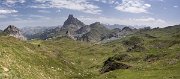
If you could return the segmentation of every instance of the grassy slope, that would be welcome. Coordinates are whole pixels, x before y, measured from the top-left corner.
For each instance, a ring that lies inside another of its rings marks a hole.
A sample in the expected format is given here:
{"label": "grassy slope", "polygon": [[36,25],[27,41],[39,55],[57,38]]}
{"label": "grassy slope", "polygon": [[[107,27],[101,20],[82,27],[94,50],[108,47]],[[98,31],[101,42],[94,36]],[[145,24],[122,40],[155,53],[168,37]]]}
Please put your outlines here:
{"label": "grassy slope", "polygon": [[[26,42],[23,42],[11,37],[1,37],[0,46],[1,50],[0,51],[1,58],[0,56],[1,72],[0,77],[3,78],[13,78],[11,79],[18,78],[37,78],[35,79],[44,78],[42,79],[49,78],[67,78],[66,74],[69,74],[63,69],[66,69],[70,71],[73,69],[71,64],[67,63],[66,66],[65,66],[63,61],[56,60],[55,58],[49,57],[43,54],[49,53],[49,52],[40,47],[30,44]],[[61,76],[57,75],[60,74],[61,74]],[[6,70],[7,68],[7,72]]]}
{"label": "grassy slope", "polygon": [[[152,30],[134,34],[134,35],[131,36],[137,36],[144,40],[143,43],[145,44],[143,45],[146,49],[145,51],[137,52],[126,52],[124,53],[128,54],[134,58],[138,58],[138,60],[132,60],[124,63],[127,63],[134,67],[130,68],[132,69],[124,70],[117,70],[104,74],[97,78],[100,78],[105,79],[103,78],[114,79],[180,79],[180,74],[179,76],[180,70],[180,48],[180,38],[178,37],[173,37],[180,35],[180,31],[179,33],[180,27],[176,28],[170,29],[164,29]],[[142,60],[148,55],[152,55],[159,56],[161,57],[157,60],[152,62],[147,62]],[[145,36],[145,34],[149,34],[149,35],[157,37],[158,38],[150,38]],[[115,45],[118,44],[120,40],[115,41],[108,44],[110,44],[114,43]],[[127,40],[129,37],[122,39],[123,40]],[[161,47],[159,48],[156,47]]]}
{"label": "grassy slope", "polygon": [[64,38],[55,40],[41,41],[36,40],[28,42],[24,42],[19,40],[12,37],[0,37],[0,78],[12,78],[12,79],[16,78],[20,78],[47,79],[67,79],[76,78],[81,79],[95,77],[93,76],[98,75],[99,70],[104,60],[111,56],[111,49],[104,47],[100,45],[96,45],[79,42],[76,42],[67,38]]}
{"label": "grassy slope", "polygon": [[[174,29],[166,30],[154,30],[138,33],[134,35],[139,37],[144,40],[143,45],[146,49],[145,51],[137,52],[126,52],[127,47],[122,45],[121,41],[126,40],[132,36],[129,36],[120,40],[113,41],[109,43],[99,45],[74,41],[67,38],[61,38],[54,40],[49,40],[45,41],[37,40],[24,42],[19,40],[12,37],[0,37],[0,78],[21,79],[70,79],[74,78],[81,79],[89,79],[87,78],[96,79],[153,79],[179,79],[180,77],[179,72],[180,74],[180,63],[179,59],[180,55],[180,44],[178,43],[179,39],[178,34],[180,34],[179,29]],[[123,62],[132,66],[132,68],[125,70],[117,70],[103,74],[99,74],[99,70],[100,70],[104,62],[108,57],[112,57],[116,54],[122,54],[125,53],[129,55],[136,60],[127,61]],[[161,56],[158,60],[153,62],[149,62],[143,61],[145,57],[152,54],[154,55]],[[149,38],[144,35],[147,34],[157,37],[158,38]],[[162,47],[160,49],[156,47],[157,45]]]}

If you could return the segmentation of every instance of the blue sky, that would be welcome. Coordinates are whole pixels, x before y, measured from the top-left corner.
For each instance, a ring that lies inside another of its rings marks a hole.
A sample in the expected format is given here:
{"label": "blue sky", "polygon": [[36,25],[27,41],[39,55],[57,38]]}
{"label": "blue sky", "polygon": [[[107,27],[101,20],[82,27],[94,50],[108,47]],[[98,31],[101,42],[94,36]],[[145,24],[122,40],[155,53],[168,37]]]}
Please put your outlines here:
{"label": "blue sky", "polygon": [[98,21],[105,24],[111,24],[132,25],[146,25],[154,27],[164,27],[170,25],[180,24],[180,0],[0,0],[0,26],[15,25],[18,27],[37,26],[48,26],[63,25],[63,23],[67,18],[68,14],[72,14],[86,24],[90,24],[94,22]]}

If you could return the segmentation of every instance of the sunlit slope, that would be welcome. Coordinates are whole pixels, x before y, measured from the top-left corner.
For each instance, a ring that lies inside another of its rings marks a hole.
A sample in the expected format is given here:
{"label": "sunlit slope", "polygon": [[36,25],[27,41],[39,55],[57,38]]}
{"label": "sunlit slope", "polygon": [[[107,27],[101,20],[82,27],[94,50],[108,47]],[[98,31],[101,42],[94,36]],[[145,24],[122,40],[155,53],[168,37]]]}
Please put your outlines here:
{"label": "sunlit slope", "polygon": [[70,79],[75,78],[80,79],[89,78],[93,78],[97,75],[99,75],[99,70],[104,60],[113,55],[112,53],[113,49],[105,47],[101,45],[97,45],[80,42],[77,42],[68,38],[58,38],[54,40],[40,41],[42,40],[27,41],[23,41],[10,37],[3,36],[1,37],[0,38],[0,67],[0,78],[12,78],[12,79],[16,78],[20,78],[47,79]]}
{"label": "sunlit slope", "polygon": [[[170,27],[162,29],[145,30],[129,36],[120,40],[118,40],[105,44],[108,46],[115,46],[121,43],[125,47],[127,51],[125,52],[120,52],[120,53],[113,56],[112,55],[111,61],[113,62],[124,63],[133,67],[130,68],[128,69],[119,69],[109,72],[105,73],[97,78],[105,79],[103,78],[112,79],[179,79],[180,77],[179,72],[180,74],[180,37],[179,39],[180,31],[180,27],[178,26],[173,26],[175,27]],[[125,55],[123,58],[122,56],[125,54]]]}
{"label": "sunlit slope", "polygon": [[[164,29],[142,30],[134,34],[127,36],[124,38],[110,42],[101,44],[88,43],[84,42],[80,42],[72,40],[66,37],[59,38],[48,40],[39,40],[23,41],[16,39],[12,37],[2,36],[0,38],[0,78],[5,79],[3,78],[12,79],[179,79],[180,77],[179,72],[180,74],[180,37],[179,39],[180,33],[180,27],[179,26],[175,27],[169,27]],[[104,64],[104,62],[109,61],[115,63],[122,63],[131,67],[127,69],[116,69],[109,72],[100,73],[104,67],[108,68],[110,68],[106,66],[113,66],[108,64]]]}
{"label": "sunlit slope", "polygon": [[24,42],[19,40],[12,37],[0,37],[0,78],[13,78],[11,79],[18,78],[16,79],[22,78],[29,79],[27,78],[40,79],[55,79],[53,78],[60,79],[68,79],[72,77],[76,77],[80,78],[79,73],[83,73],[82,69],[79,67],[80,66],[75,64],[68,58],[66,58],[60,50],[51,50],[51,48],[49,48],[43,45],[39,44],[42,41],[37,41],[37,43],[34,43],[32,44],[28,42]]}

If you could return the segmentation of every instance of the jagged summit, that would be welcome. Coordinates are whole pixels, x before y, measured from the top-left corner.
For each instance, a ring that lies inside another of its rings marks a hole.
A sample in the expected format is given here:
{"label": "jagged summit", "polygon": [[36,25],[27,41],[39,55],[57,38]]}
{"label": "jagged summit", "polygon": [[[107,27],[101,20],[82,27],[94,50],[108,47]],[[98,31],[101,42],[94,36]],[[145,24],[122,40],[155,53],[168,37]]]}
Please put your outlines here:
{"label": "jagged summit", "polygon": [[98,22],[93,23],[99,25],[102,23]]}
{"label": "jagged summit", "polygon": [[101,23],[100,22],[96,22],[92,24],[90,25],[92,26],[101,25]]}
{"label": "jagged summit", "polygon": [[69,18],[64,22],[64,24],[59,32],[59,34],[57,35],[63,36],[67,36],[73,39],[74,39],[74,36],[77,35],[76,31],[85,26],[87,26],[85,24],[76,18],[71,14],[67,17]]}
{"label": "jagged summit", "polygon": [[82,26],[86,25],[84,23],[80,21],[76,18],[74,18],[74,17],[71,13],[68,17],[68,19],[64,22],[64,26],[72,24],[75,25]]}
{"label": "jagged summit", "polygon": [[74,16],[71,14],[69,14],[68,18],[71,19],[72,18],[73,20]]}
{"label": "jagged summit", "polygon": [[92,28],[106,28],[104,25],[99,22],[96,22],[92,24],[89,26]]}
{"label": "jagged summit", "polygon": [[15,37],[16,38],[23,39],[21,40],[26,40],[26,38],[24,37],[19,29],[13,25],[9,25],[3,32],[8,35],[11,36]]}
{"label": "jagged summit", "polygon": [[133,30],[129,27],[125,27],[121,30],[124,31],[131,31]]}
{"label": "jagged summit", "polygon": [[4,31],[5,33],[10,34],[15,34],[20,32],[20,30],[16,27],[13,25],[9,25]]}

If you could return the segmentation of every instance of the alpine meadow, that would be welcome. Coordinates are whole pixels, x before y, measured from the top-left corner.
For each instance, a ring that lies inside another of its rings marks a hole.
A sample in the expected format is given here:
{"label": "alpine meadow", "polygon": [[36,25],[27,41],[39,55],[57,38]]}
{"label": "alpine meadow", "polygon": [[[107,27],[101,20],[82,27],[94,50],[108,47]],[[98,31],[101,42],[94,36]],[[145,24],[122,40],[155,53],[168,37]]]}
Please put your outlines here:
{"label": "alpine meadow", "polygon": [[180,6],[180,0],[0,0],[0,79],[180,79]]}

